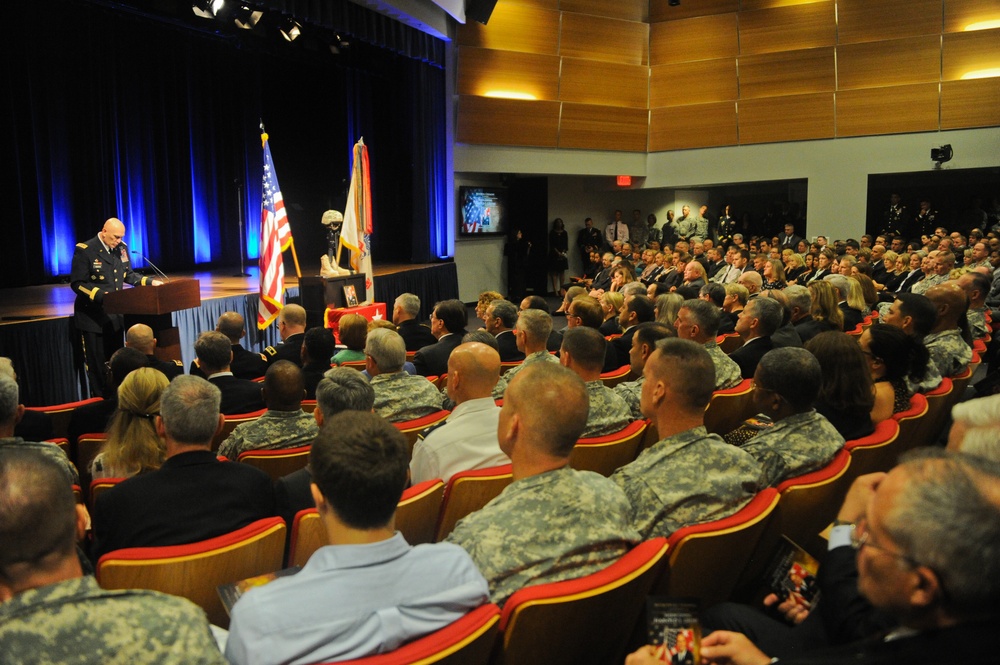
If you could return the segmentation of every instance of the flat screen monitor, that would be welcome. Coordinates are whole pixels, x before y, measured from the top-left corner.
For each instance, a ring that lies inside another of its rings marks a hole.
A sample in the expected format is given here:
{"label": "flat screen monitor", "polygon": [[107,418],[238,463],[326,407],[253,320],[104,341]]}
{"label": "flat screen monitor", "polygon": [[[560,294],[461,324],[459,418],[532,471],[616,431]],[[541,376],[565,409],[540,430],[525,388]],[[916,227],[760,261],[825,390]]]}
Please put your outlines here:
{"label": "flat screen monitor", "polygon": [[501,235],[507,232],[507,189],[503,187],[480,187],[460,186],[459,191],[460,217],[459,235],[468,237],[490,235]]}

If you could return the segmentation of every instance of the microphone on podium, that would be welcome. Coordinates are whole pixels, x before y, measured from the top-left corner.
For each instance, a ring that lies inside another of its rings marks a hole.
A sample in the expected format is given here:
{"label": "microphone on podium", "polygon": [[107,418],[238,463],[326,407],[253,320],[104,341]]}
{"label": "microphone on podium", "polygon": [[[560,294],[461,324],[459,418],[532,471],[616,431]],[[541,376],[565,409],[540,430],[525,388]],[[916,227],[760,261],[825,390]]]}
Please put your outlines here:
{"label": "microphone on podium", "polygon": [[170,281],[169,277],[154,264],[149,258],[145,256],[141,253],[135,250],[131,250],[131,254],[135,255],[142,259],[155,271],[158,276],[162,277],[165,282],[169,282]]}

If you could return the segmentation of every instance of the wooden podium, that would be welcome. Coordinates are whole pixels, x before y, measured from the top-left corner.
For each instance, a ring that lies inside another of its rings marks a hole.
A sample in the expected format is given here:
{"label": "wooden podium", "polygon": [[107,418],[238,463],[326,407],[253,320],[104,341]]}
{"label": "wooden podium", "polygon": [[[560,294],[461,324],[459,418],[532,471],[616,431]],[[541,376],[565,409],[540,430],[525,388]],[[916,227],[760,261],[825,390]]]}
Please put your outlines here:
{"label": "wooden podium", "polygon": [[125,314],[126,331],[130,326],[140,323],[146,324],[152,328],[157,339],[155,354],[160,360],[181,360],[181,354],[179,330],[172,325],[171,312],[201,306],[200,285],[198,279],[176,279],[157,286],[138,286],[108,293],[104,296],[103,305],[107,314]]}

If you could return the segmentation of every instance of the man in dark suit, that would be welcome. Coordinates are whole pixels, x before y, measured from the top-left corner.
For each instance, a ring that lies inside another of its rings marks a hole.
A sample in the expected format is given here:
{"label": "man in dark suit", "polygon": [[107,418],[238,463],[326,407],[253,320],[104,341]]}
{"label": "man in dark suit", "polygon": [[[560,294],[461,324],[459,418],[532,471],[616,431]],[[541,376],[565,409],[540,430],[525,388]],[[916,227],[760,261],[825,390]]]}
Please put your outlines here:
{"label": "man in dark suit", "polygon": [[784,225],[784,231],[779,234],[779,244],[782,249],[787,248],[797,251],[798,243],[803,240],[803,238],[795,234],[794,225],[790,223]]}
{"label": "man in dark suit", "polygon": [[164,361],[155,356],[156,341],[152,328],[144,324],[135,324],[126,331],[125,343],[126,347],[133,348],[143,353],[147,360],[147,365],[162,372],[170,381],[183,373],[183,366],[180,360]]}
{"label": "man in dark suit", "polygon": [[653,300],[644,295],[634,295],[627,297],[619,316],[619,323],[624,331],[621,336],[611,340],[607,347],[606,354],[614,358],[614,367],[618,368],[629,364],[629,354],[632,347],[632,339],[639,324],[655,320]]}
{"label": "man in dark suit", "polygon": [[753,377],[760,359],[774,347],[771,336],[782,323],[782,306],[776,301],[770,298],[758,297],[749,300],[746,306],[739,314],[735,330],[744,340],[744,345],[732,353],[729,357],[740,366],[741,376],[745,379]]}
{"label": "man in dark suit", "polygon": [[[248,465],[219,461],[210,449],[211,440],[222,427],[223,418],[219,411],[221,391],[200,377],[182,376],[174,380],[164,391],[160,401],[160,414],[154,418],[158,435],[165,441],[167,459],[159,470],[128,479],[100,496],[96,503],[93,516],[94,542],[92,553],[95,561],[104,553],[127,547],[164,546],[191,543],[229,533],[252,522],[275,514],[274,498],[270,478],[264,473]],[[228,351],[228,340],[219,333],[204,333],[223,338]]]}
{"label": "man in dark suit", "polygon": [[[245,324],[243,316],[236,312],[230,311],[223,313],[218,320],[215,330],[225,335],[230,340],[233,357],[230,364],[230,368],[234,376],[241,379],[253,380],[262,377],[266,371],[268,362],[264,354],[248,350],[241,345],[241,341],[245,334]],[[196,359],[190,363],[188,374],[207,378],[198,365]]]}
{"label": "man in dark suit", "polygon": [[269,365],[279,360],[288,360],[301,367],[301,347],[303,342],[306,325],[306,311],[302,306],[295,304],[287,304],[280,312],[278,321],[279,327],[279,335],[283,341],[276,347],[269,346],[265,348],[264,353]]}
{"label": "man in dark suit", "polygon": [[331,359],[335,353],[336,343],[331,329],[319,326],[306,331],[301,351],[302,355],[302,371],[306,399],[315,399],[316,387],[326,371],[331,368]]}
{"label": "man in dark suit", "polygon": [[436,339],[428,327],[418,323],[417,319],[421,303],[419,297],[410,293],[404,293],[396,298],[392,313],[392,321],[397,327],[397,331],[404,340],[408,352],[418,350],[430,344],[434,344]]}
{"label": "man in dark suit", "polygon": [[119,314],[110,315],[103,310],[103,299],[107,293],[121,290],[126,283],[132,285],[160,285],[161,281],[139,275],[132,271],[128,248],[123,241],[125,226],[119,219],[111,218],[105,222],[101,232],[86,242],[77,244],[72,259],[70,279],[72,289],[76,297],[74,304],[74,325],[81,336],[91,396],[104,396],[107,389],[104,363],[108,355],[122,346],[123,317]]}
{"label": "man in dark suit", "polygon": [[483,317],[486,330],[494,336],[497,342],[499,354],[502,362],[510,362],[524,360],[525,354],[518,349],[513,329],[517,321],[518,309],[514,304],[506,300],[496,300],[489,305]]}
{"label": "man in dark suit", "polygon": [[413,360],[414,365],[418,373],[423,376],[439,376],[447,373],[447,364],[451,351],[460,344],[468,321],[468,316],[464,304],[459,300],[453,299],[440,302],[436,304],[430,318],[431,324],[431,331],[438,342],[421,348],[416,354]]}
{"label": "man in dark suit", "polygon": [[222,391],[220,410],[222,414],[227,415],[248,413],[265,408],[261,390],[262,384],[244,379],[236,378],[230,370],[230,363],[233,356],[229,339],[220,332],[210,331],[201,334],[194,346],[199,365],[208,376],[208,380]]}

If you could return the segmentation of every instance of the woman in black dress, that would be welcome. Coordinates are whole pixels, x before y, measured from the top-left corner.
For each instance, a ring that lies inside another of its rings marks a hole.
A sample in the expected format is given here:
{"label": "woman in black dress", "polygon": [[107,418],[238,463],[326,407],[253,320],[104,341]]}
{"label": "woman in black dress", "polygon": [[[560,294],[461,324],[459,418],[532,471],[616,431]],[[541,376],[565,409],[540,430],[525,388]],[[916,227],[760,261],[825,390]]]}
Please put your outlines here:
{"label": "woman in black dress", "polygon": [[548,269],[554,295],[563,295],[562,286],[565,280],[565,272],[568,268],[568,235],[564,227],[564,221],[560,218],[556,218],[553,222],[549,237],[549,250]]}

